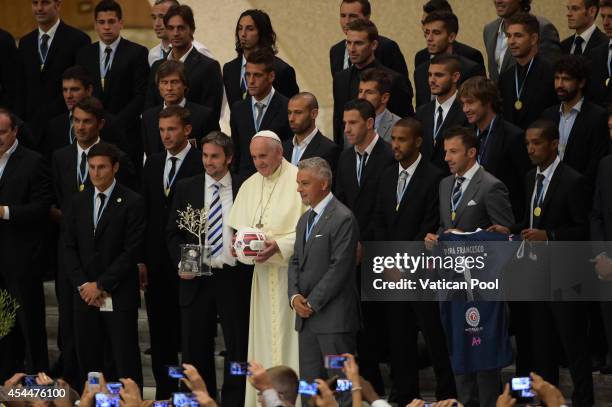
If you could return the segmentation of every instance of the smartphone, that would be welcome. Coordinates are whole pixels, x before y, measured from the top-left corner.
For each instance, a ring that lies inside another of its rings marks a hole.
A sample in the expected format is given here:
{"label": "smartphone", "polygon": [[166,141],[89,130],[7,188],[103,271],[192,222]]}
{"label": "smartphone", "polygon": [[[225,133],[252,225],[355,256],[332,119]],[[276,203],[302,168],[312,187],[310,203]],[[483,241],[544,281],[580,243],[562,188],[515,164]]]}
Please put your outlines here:
{"label": "smartphone", "polygon": [[250,374],[248,370],[249,366],[249,362],[229,362],[230,364],[230,375],[237,376],[245,376]]}
{"label": "smartphone", "polygon": [[96,400],[95,406],[98,407],[119,407],[119,395],[100,393],[96,393],[95,396],[95,402]]}
{"label": "smartphone", "polygon": [[511,379],[511,389],[512,397],[516,399],[520,403],[528,403],[534,401],[535,395],[531,387],[531,381],[530,377],[515,377]]}
{"label": "smartphone", "polygon": [[22,382],[23,386],[28,387],[33,387],[38,386],[37,381],[36,383],[37,375],[27,375],[23,377]]}
{"label": "smartphone", "polygon": [[344,356],[340,355],[326,355],[324,361],[325,368],[330,369],[342,369],[344,366],[344,362],[348,359]]}
{"label": "smartphone", "polygon": [[337,379],[336,386],[336,392],[344,392],[351,391],[352,387],[352,383],[351,380],[347,379]]}
{"label": "smartphone", "polygon": [[300,380],[299,383],[298,393],[304,395],[313,396],[317,395],[318,391],[318,386],[316,382],[314,382],[310,383],[304,380]]}
{"label": "smartphone", "polygon": [[153,407],[169,407],[169,401],[167,400],[163,400],[157,401],[157,400],[153,402]]}
{"label": "smartphone", "polygon": [[174,407],[198,407],[199,405],[194,394],[192,393],[173,393],[172,403]]}
{"label": "smartphone", "polygon": [[183,367],[179,366],[168,366],[168,375],[169,377],[178,379],[185,378],[184,369]]}
{"label": "smartphone", "polygon": [[106,384],[108,390],[110,394],[119,394],[122,387],[122,383],[118,382],[110,382]]}
{"label": "smartphone", "polygon": [[90,391],[92,391],[96,392],[100,390],[100,383],[101,373],[99,372],[89,372],[87,377],[88,387]]}

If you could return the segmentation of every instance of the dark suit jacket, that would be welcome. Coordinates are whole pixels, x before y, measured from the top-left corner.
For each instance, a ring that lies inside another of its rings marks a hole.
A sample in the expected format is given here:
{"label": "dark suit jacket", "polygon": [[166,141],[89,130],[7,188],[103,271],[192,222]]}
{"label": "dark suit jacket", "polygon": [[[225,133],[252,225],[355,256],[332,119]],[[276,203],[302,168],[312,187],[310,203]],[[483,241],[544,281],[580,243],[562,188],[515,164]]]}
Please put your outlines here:
{"label": "dark suit jacket", "polygon": [[[545,230],[550,241],[580,241],[588,239],[589,234],[588,229],[589,224],[588,215],[589,211],[586,202],[586,191],[583,177],[576,171],[562,162],[560,162],[555,171],[548,186],[541,208],[541,216],[534,218],[533,228]],[[525,215],[521,223],[511,228],[517,234],[522,230],[529,227],[532,199],[536,178],[536,169],[534,168],[526,175],[525,182],[526,210]]]}
{"label": "dark suit jacket", "polygon": [[[186,232],[179,229],[177,224],[178,216],[178,210],[185,210],[189,203],[195,209],[200,209],[204,207],[205,174],[203,173],[191,177],[183,179],[177,182],[168,219],[166,230],[166,241],[173,266],[177,268],[181,257],[180,244],[198,244],[196,237]],[[202,286],[208,281],[201,278],[193,280],[180,280],[179,286],[181,295],[179,296],[180,306],[188,306],[196,297]],[[248,266],[241,263],[237,262],[235,268],[229,272],[233,274],[233,279],[237,277],[251,279],[252,275],[253,266]],[[232,188],[233,198],[235,198],[244,179],[232,174]]]}
{"label": "dark suit jacket", "polygon": [[486,170],[505,184],[509,192],[509,196],[515,219],[522,219],[524,212],[524,177],[532,166],[528,156],[525,144],[524,131],[504,120],[503,116],[497,115],[488,137],[480,145],[480,163]]}
{"label": "dark suit jacket", "polygon": [[[165,188],[163,179],[166,160],[166,151],[156,153],[148,157],[143,170],[142,195],[145,201],[146,212],[146,224],[144,243],[144,262],[152,273],[166,273],[170,271],[176,275],[174,264],[170,259],[166,242],[166,229],[173,197],[179,180],[202,174],[204,170],[200,151],[192,147],[187,154],[177,173],[167,198],[164,192]],[[200,188],[199,192],[203,194]]]}
{"label": "dark suit jacket", "polygon": [[516,95],[515,80],[515,67],[509,69],[500,75],[498,84],[503,102],[503,110],[505,119],[511,123],[524,130],[532,123],[541,117],[542,112],[548,107],[557,104],[557,98],[554,88],[554,73],[552,68],[547,61],[543,59],[538,55],[534,60],[530,71],[526,79],[520,99],[523,105],[521,110],[515,110]]}
{"label": "dark suit jacket", "polygon": [[[246,178],[255,172],[255,168],[250,153],[250,144],[252,137],[256,134],[252,104],[252,99],[249,95],[247,99],[237,102],[232,109],[230,117],[231,136],[235,147],[233,163],[234,168],[234,172]],[[278,92],[275,92],[266,111],[261,123],[259,130],[269,130],[275,132],[282,141],[289,139],[293,136],[288,123],[287,109],[288,105],[288,99]]]}
{"label": "dark suit jacket", "polygon": [[[47,159],[57,150],[70,144],[69,141],[70,133],[70,116],[67,111],[49,120],[44,129],[40,144],[40,150]],[[116,117],[105,111],[104,116],[105,123],[100,133],[100,138],[105,141],[121,147],[122,142],[125,138],[125,129],[118,121]]]}
{"label": "dark suit jacket", "polygon": [[445,175],[451,174],[445,159],[445,154],[443,140],[443,135],[446,130],[456,125],[467,125],[467,120],[462,110],[458,97],[452,105],[444,121],[440,130],[437,135],[435,145],[434,144],[434,123],[435,101],[431,101],[419,107],[416,112],[415,118],[420,121],[423,127],[424,135],[423,143],[421,147],[421,152],[425,158],[437,167],[442,170]]}
{"label": "dark suit jacket", "polygon": [[[603,44],[608,44],[608,37],[596,26],[589,40],[584,48],[583,55],[587,56],[594,49],[599,46]],[[563,54],[570,54],[573,43],[576,35],[574,34],[562,41],[561,42],[561,49]]]}
{"label": "dark suit jacket", "polygon": [[380,182],[384,169],[395,162],[390,145],[379,137],[370,155],[363,171],[361,185],[357,184],[356,155],[354,148],[346,148],[340,155],[334,180],[335,196],[350,209],[352,210],[358,222],[360,230],[360,239],[365,241],[373,239],[372,215],[374,212],[377,198],[379,194]]}
{"label": "dark suit jacket", "polygon": [[335,74],[333,80],[334,114],[334,141],[342,147],[344,143],[343,112],[345,103],[358,97],[360,72],[369,68],[380,68],[386,70],[393,78],[393,82],[390,99],[387,107],[389,111],[401,117],[411,116],[414,112],[412,105],[413,90],[410,81],[405,79],[396,72],[386,67],[380,61],[376,60],[373,63],[360,70],[356,66],[352,66]]}
{"label": "dark suit jacket", "polygon": [[102,90],[100,70],[100,53],[99,42],[91,44],[81,49],[77,55],[76,62],[87,70],[93,78],[94,88],[93,93],[103,104],[106,110],[115,115],[119,121],[128,127],[132,127],[138,120],[139,116],[143,109],[149,71],[148,58],[148,50],[144,47],[121,37],[117,47],[110,69],[105,80],[105,86]]}
{"label": "dark suit jacket", "polygon": [[[35,137],[39,138],[46,121],[67,110],[62,95],[62,82],[61,77],[64,71],[75,64],[77,51],[84,46],[90,43],[89,37],[83,32],[60,21],[60,22],[48,52],[46,61],[42,70],[39,54],[38,29],[26,34],[19,42],[19,55],[21,63],[20,76],[20,89],[17,96],[17,113],[32,127]],[[30,148],[39,149],[38,138]]]}
{"label": "dark suit jacket", "polygon": [[41,278],[41,270],[33,267],[33,260],[40,255],[42,240],[40,230],[42,225],[47,221],[51,202],[51,195],[49,173],[42,156],[24,147],[20,144],[8,160],[0,181],[0,205],[9,206],[10,220],[0,220],[0,268],[3,274],[7,273],[24,278]]}
{"label": "dark suit jacket", "polygon": [[[515,65],[515,60],[508,49],[504,55],[501,71],[498,71],[498,65],[495,58],[495,50],[497,42],[498,31],[501,21],[501,17],[485,25],[483,32],[483,37],[488,59],[488,70],[489,76],[492,80],[497,81],[501,73],[505,72]],[[548,20],[541,16],[536,16],[540,25],[539,46],[540,52],[551,65],[555,63],[559,58],[561,54],[560,41],[558,32],[555,26]]]}
{"label": "dark suit jacket", "polygon": [[[299,88],[296,79],[295,69],[280,58],[275,56],[274,63],[275,79],[272,86],[279,92],[289,99],[299,92]],[[240,55],[223,66],[223,78],[228,104],[231,109],[235,102],[243,100],[242,93],[240,87],[241,76],[240,75],[241,69],[242,55]]]}
{"label": "dark suit jacket", "polygon": [[[163,104],[146,110],[142,113],[141,130],[144,148],[144,152],[149,156],[158,152],[165,151],[161,138],[159,130],[159,120],[158,116],[163,107]],[[185,106],[190,112],[192,130],[190,138],[195,138],[199,146],[199,141],[211,131],[220,129],[219,122],[211,109],[202,105],[187,101]]]}
{"label": "dark suit jacket", "polygon": [[[79,192],[79,185],[77,175],[78,151],[76,143],[71,145],[67,145],[55,151],[52,157],[52,174],[54,198],[54,202],[57,208],[65,212],[69,209],[69,205],[73,196]],[[123,152],[121,152],[119,163],[119,169],[116,175],[117,181],[130,188],[135,188],[138,183],[134,167],[128,156]],[[88,175],[85,184],[86,187],[91,187],[91,182]]]}
{"label": "dark suit jacket", "polygon": [[608,57],[609,47],[607,42],[595,48],[590,52],[589,56],[591,60],[590,69],[590,77],[585,92],[588,97],[592,102],[596,103],[605,108],[612,102],[612,80],[608,81],[608,78],[611,76],[608,70]]}
{"label": "dark suit jacket", "polygon": [[12,35],[6,31],[0,29],[0,53],[3,57],[0,61],[0,106],[13,110],[14,110],[17,95],[18,59],[16,43]]}
{"label": "dark suit jacket", "polygon": [[422,157],[407,186],[398,208],[397,205],[397,187],[399,175],[399,164],[389,166],[383,173],[380,180],[379,194],[374,219],[374,235],[376,241],[423,241],[427,233],[435,233],[439,225],[439,198],[438,193],[439,183],[444,175],[442,171]]}
{"label": "dark suit jacket", "polygon": [[[396,72],[407,81],[409,81],[408,70],[405,59],[397,43],[392,39],[379,35],[378,42],[378,46],[375,52],[375,58],[384,66]],[[346,41],[342,40],[331,47],[329,52],[332,77],[338,72],[343,70],[346,45]]]}
{"label": "dark suit jacket", "polygon": [[[428,79],[428,72],[430,61],[428,60],[416,68],[414,74],[416,101],[417,108],[431,101],[431,94]],[[476,76],[486,76],[484,68],[471,60],[459,55],[459,59],[461,64],[461,76],[460,83],[461,83],[470,78]]]}
{"label": "dark suit jacket", "polygon": [[69,211],[65,218],[65,264],[75,290],[84,283],[95,281],[99,287],[112,295],[113,310],[134,310],[140,305],[139,281],[136,264],[140,256],[145,225],[144,201],[140,195],[117,183],[102,214],[95,232],[93,224],[94,196],[95,190],[91,187],[73,197]]}
{"label": "dark suit jacket", "polygon": [[[610,177],[612,177],[612,155],[609,155],[600,161],[595,191],[593,206],[590,219],[590,234],[591,240],[597,242],[612,241],[612,183],[610,183]],[[598,252],[609,250],[609,247],[602,247]]]}
{"label": "dark suit jacket", "polygon": [[293,295],[300,294],[307,299],[315,312],[306,320],[296,315],[295,320],[295,328],[299,333],[307,323],[309,331],[319,334],[356,333],[360,328],[359,313],[359,296],[354,282],[357,244],[359,237],[358,225],[351,211],[333,196],[310,233],[309,240],[304,240],[310,210],[303,214],[297,223],[294,253],[289,262],[288,277],[288,296],[290,301]]}
{"label": "dark suit jacket", "polygon": [[[608,119],[608,115],[606,110],[599,106],[586,100],[584,100],[580,113],[577,116],[568,139],[563,159],[564,163],[583,175],[587,184],[591,187],[591,192],[595,182],[599,161],[607,155],[609,142]],[[543,112],[542,117],[558,124],[560,120],[559,105],[555,105],[547,109]]]}
{"label": "dark suit jacket", "polygon": [[[200,53],[194,47],[189,54],[184,63],[186,75],[189,83],[189,90],[186,95],[187,100],[199,104],[206,106],[213,110],[215,114],[215,119],[219,120],[223,95],[223,83],[220,66],[218,62]],[[153,64],[151,68],[148,88],[146,97],[145,108],[149,108],[163,104],[155,79],[155,75],[157,70],[164,60],[158,60]]]}
{"label": "dark suit jacket", "polygon": [[[309,158],[316,157],[320,157],[326,160],[332,168],[332,171],[335,171],[336,166],[340,152],[339,146],[325,136],[319,131],[318,131],[308,145],[306,149],[302,154],[300,161]],[[294,147],[292,137],[283,142],[283,154],[285,159],[289,162],[291,162]]]}
{"label": "dark suit jacket", "polygon": [[[485,71],[484,59],[482,53],[478,50],[466,44],[456,41],[453,44],[453,53],[460,56],[464,57],[474,62],[478,65],[481,66],[483,71]],[[414,66],[417,67],[422,64],[429,61],[431,58],[427,48],[419,50],[415,55],[414,62]]]}

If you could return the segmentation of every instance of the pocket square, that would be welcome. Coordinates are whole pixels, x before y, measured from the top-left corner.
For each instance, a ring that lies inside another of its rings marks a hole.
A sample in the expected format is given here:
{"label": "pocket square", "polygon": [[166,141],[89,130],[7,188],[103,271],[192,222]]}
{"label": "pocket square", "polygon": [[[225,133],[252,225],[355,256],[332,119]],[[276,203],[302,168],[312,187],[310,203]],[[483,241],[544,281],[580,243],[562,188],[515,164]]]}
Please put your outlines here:
{"label": "pocket square", "polygon": [[319,235],[315,235],[315,239],[316,238],[324,236],[321,234],[317,234]]}
{"label": "pocket square", "polygon": [[470,200],[467,205],[468,206],[475,206],[477,204],[474,200]]}

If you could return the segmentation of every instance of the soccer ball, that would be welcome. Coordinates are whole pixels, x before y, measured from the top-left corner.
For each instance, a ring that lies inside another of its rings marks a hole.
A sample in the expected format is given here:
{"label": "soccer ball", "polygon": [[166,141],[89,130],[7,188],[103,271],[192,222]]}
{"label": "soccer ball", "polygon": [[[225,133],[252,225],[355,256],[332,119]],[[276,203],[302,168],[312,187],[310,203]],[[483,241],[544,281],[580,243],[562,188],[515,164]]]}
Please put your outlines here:
{"label": "soccer ball", "polygon": [[244,264],[253,265],[255,257],[266,248],[264,242],[267,239],[261,230],[254,228],[244,228],[237,231],[235,235],[235,239],[233,243],[233,246],[237,256],[238,261]]}

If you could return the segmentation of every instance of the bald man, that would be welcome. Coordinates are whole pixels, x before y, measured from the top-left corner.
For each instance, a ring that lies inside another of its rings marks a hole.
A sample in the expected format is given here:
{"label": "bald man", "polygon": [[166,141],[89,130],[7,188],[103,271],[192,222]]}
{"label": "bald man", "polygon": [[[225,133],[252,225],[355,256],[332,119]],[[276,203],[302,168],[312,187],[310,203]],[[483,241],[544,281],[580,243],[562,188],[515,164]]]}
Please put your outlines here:
{"label": "bald man", "polygon": [[[236,231],[246,228],[255,228],[262,231],[266,235],[265,249],[256,256],[252,283],[250,311],[248,360],[256,360],[265,366],[286,365],[298,372],[298,337],[293,325],[295,314],[291,309],[287,300],[289,259],[293,254],[296,236],[295,229],[297,222],[306,209],[295,186],[298,169],[283,158],[283,150],[280,138],[273,131],[262,131],[255,134],[250,144],[250,153],[257,172],[248,178],[240,188],[231,211],[228,224]],[[245,405],[256,405],[256,391],[252,386],[247,386]]]}
{"label": "bald man", "polygon": [[319,110],[317,98],[311,93],[305,91],[294,96],[289,100],[288,107],[288,119],[289,125],[294,135],[291,139],[283,141],[283,153],[286,160],[297,166],[300,161],[314,157],[320,157],[326,160],[334,172],[340,151],[339,146],[323,135],[317,127],[316,122]]}

